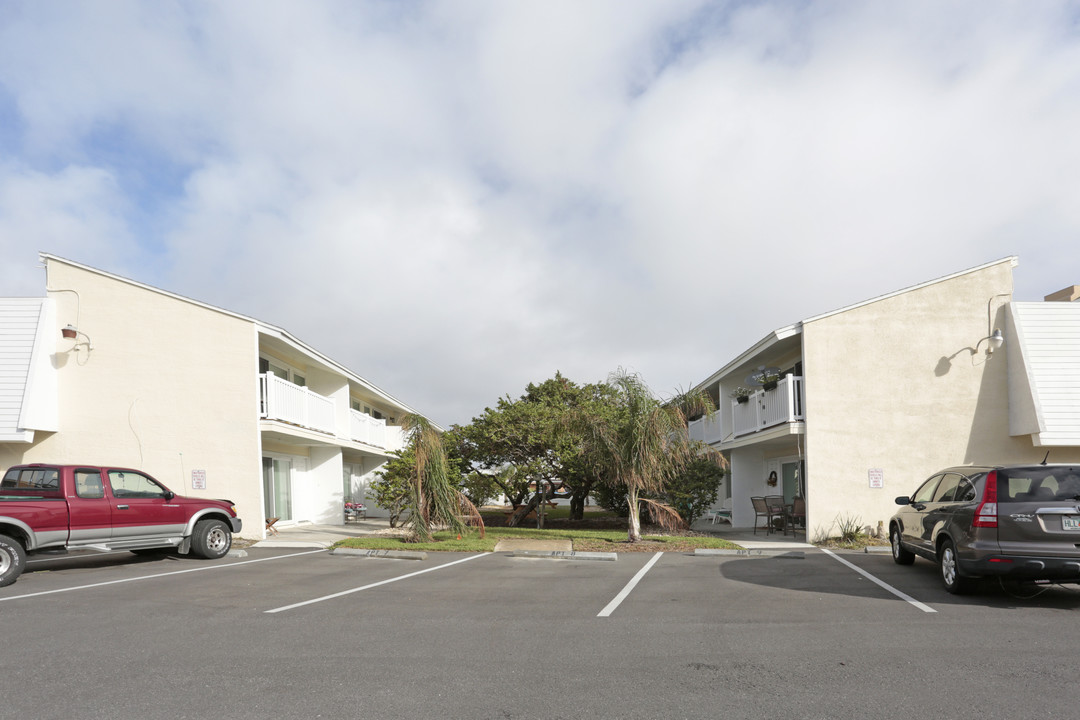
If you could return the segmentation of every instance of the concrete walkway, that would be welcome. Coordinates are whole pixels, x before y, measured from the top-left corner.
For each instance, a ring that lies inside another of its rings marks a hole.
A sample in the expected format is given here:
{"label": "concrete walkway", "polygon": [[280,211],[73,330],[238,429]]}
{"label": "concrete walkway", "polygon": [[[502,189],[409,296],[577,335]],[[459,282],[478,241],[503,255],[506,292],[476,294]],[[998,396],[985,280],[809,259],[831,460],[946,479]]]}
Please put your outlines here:
{"label": "concrete walkway", "polygon": [[363,520],[351,521],[344,525],[320,525],[309,523],[303,523],[278,529],[278,533],[256,543],[252,547],[319,548],[328,548],[338,541],[351,537],[373,536],[390,528],[388,518],[373,518]]}

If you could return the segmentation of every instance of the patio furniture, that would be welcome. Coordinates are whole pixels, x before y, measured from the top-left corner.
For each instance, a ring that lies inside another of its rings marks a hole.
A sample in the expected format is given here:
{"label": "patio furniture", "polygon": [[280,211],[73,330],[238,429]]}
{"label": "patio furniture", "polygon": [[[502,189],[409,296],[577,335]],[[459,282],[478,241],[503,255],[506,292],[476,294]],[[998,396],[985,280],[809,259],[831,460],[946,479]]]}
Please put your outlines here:
{"label": "patio furniture", "polygon": [[732,511],[731,509],[732,499],[727,497],[722,503],[720,509],[712,510],[708,511],[708,516],[710,519],[710,524],[714,524],[718,521],[725,521],[731,524],[732,520]]}
{"label": "patio furniture", "polygon": [[773,530],[783,530],[784,526],[784,519],[786,510],[783,496],[779,495],[769,495],[765,497],[765,501],[771,510],[773,515]]}
{"label": "patio furniture", "polygon": [[805,499],[801,497],[795,497],[791,506],[785,508],[784,521],[784,534],[787,535],[787,529],[790,525],[793,537],[801,525],[805,536],[806,530],[806,522]]}
{"label": "patio furniture", "polygon": [[769,535],[773,530],[773,523],[775,519],[783,519],[783,513],[782,507],[770,503],[766,497],[758,496],[751,498],[755,514],[754,529],[754,535],[758,528],[758,518],[765,517],[767,521],[766,530]]}

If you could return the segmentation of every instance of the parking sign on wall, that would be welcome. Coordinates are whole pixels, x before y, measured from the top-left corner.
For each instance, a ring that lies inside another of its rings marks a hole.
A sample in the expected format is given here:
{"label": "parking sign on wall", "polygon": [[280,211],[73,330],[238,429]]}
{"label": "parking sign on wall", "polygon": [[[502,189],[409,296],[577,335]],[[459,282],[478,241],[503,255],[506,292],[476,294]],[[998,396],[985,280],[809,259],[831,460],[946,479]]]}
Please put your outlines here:
{"label": "parking sign on wall", "polygon": [[198,490],[206,490],[206,470],[192,470],[192,488]]}
{"label": "parking sign on wall", "polygon": [[869,487],[872,488],[880,489],[884,487],[884,473],[883,469],[877,468],[873,468],[868,470]]}

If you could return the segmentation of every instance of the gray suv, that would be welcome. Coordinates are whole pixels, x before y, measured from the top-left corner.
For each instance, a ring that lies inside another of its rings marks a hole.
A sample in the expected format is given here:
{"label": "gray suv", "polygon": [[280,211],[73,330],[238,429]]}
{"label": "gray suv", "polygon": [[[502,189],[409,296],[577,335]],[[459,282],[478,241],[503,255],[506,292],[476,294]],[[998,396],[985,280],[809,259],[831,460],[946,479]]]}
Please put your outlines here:
{"label": "gray suv", "polygon": [[998,576],[1017,580],[1080,583],[1080,466],[1038,465],[983,467],[955,467],[938,472],[920,486],[913,495],[895,498],[901,507],[889,523],[893,560],[900,565],[911,565],[917,555],[940,564],[942,578],[947,592],[958,594],[972,590],[978,577]]}

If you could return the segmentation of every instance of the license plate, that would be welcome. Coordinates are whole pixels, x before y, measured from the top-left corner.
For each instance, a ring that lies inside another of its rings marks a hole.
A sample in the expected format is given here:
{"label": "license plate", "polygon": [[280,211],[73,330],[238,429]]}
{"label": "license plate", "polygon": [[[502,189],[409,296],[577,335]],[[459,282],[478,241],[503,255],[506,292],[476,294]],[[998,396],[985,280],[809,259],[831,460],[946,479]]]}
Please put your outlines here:
{"label": "license plate", "polygon": [[1068,515],[1062,517],[1062,524],[1063,530],[1080,530],[1080,516]]}

